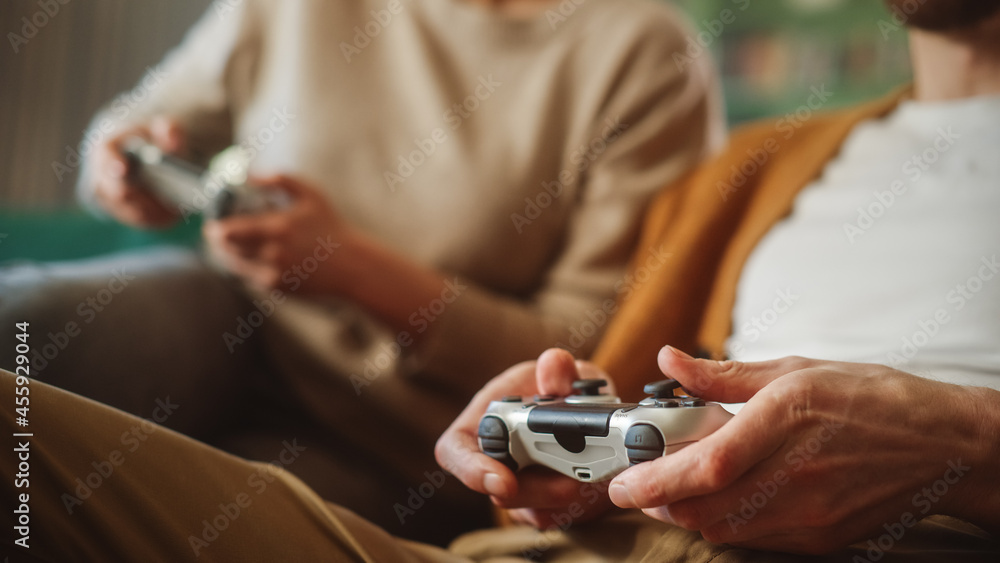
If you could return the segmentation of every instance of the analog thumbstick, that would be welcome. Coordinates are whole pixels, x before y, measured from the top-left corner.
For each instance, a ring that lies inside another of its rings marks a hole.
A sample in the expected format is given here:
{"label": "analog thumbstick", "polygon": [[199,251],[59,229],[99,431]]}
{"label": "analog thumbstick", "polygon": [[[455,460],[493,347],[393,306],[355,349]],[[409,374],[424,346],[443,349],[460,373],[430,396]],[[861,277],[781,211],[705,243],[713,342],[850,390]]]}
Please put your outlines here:
{"label": "analog thumbstick", "polygon": [[663,399],[672,398],[674,395],[673,390],[681,387],[681,383],[673,379],[666,379],[645,385],[643,390],[647,394],[651,395],[656,399]]}
{"label": "analog thumbstick", "polygon": [[596,396],[600,395],[600,389],[607,385],[607,381],[603,379],[582,379],[573,382],[572,386],[580,395],[587,396]]}

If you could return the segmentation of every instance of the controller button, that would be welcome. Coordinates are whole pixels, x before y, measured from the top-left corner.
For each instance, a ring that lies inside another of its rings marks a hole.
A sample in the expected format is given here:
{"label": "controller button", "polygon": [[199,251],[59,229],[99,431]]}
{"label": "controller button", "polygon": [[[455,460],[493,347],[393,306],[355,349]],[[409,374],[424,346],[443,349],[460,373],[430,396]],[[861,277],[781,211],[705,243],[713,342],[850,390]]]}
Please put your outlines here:
{"label": "controller button", "polygon": [[661,401],[657,400],[657,405],[661,407],[672,408],[680,407],[680,403],[676,400],[667,400]]}
{"label": "controller button", "polygon": [[631,466],[646,461],[650,461],[661,457],[664,452],[664,442],[661,433],[654,426],[647,424],[635,424],[627,431],[624,442],[627,457]]}
{"label": "controller button", "polygon": [[603,379],[582,379],[573,382],[572,387],[579,392],[580,395],[587,396],[599,396],[601,388],[607,385],[607,381]]}
{"label": "controller button", "polygon": [[553,401],[557,399],[558,398],[554,395],[544,394],[546,395],[535,395],[534,400],[537,402],[549,401]]}
{"label": "controller button", "polygon": [[517,402],[521,402],[522,400],[521,396],[513,395],[509,395],[511,396],[506,396],[502,398],[502,402],[509,403]]}
{"label": "controller button", "polygon": [[651,395],[657,399],[663,399],[673,397],[674,395],[673,390],[681,387],[681,383],[673,379],[665,379],[656,382],[650,383],[644,386],[644,393]]}
{"label": "controller button", "polygon": [[691,407],[692,406],[699,407],[704,406],[706,405],[706,401],[702,399],[696,399],[690,402]]}
{"label": "controller button", "polygon": [[509,449],[509,436],[507,428],[503,421],[497,417],[493,416],[486,416],[481,421],[478,430],[478,436],[480,440],[480,445],[484,454],[502,463],[514,471],[518,468],[516,462],[510,454]]}

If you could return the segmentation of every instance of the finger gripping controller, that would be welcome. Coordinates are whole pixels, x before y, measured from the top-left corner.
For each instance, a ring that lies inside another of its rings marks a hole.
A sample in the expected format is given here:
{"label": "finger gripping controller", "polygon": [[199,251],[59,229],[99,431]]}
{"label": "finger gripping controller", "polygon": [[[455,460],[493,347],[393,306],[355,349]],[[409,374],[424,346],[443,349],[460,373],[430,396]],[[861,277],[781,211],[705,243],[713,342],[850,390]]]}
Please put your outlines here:
{"label": "finger gripping controller", "polygon": [[130,137],[124,140],[121,150],[127,162],[129,176],[147,189],[165,205],[177,208],[183,212],[202,212],[208,218],[220,219],[231,215],[256,213],[288,207],[290,203],[287,194],[252,184],[247,179],[247,170],[249,166],[249,153],[240,147],[231,147],[218,155],[207,170],[177,157],[163,152],[156,146],[139,137]]}
{"label": "finger gripping controller", "polygon": [[478,433],[480,450],[515,471],[534,464],[544,465],[583,482],[605,481],[633,465],[672,453],[714,432],[733,416],[719,404],[692,397],[675,397],[672,392],[681,385],[670,379],[647,385],[644,391],[652,396],[638,403],[623,403],[616,397],[599,393],[606,381],[590,379],[574,382],[576,393],[560,401],[550,396],[537,396],[529,400],[515,396],[492,402],[480,422]]}

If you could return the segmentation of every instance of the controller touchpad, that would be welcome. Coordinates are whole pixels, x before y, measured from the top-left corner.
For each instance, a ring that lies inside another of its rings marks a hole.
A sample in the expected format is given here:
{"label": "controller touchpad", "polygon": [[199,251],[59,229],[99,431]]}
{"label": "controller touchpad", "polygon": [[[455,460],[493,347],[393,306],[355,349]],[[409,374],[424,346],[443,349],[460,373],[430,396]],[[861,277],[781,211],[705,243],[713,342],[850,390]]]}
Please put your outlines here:
{"label": "controller touchpad", "polygon": [[556,403],[558,404],[536,406],[529,414],[527,422],[529,430],[542,434],[552,434],[560,446],[572,453],[580,453],[586,448],[586,436],[603,437],[608,436],[611,417],[614,412],[621,408],[621,404],[593,405],[582,406]]}
{"label": "controller touchpad", "polygon": [[[611,446],[591,445],[587,446],[585,450],[579,453],[572,458],[574,463],[591,463],[615,457],[617,454],[615,449]],[[565,456],[565,450],[561,445],[550,442],[544,442],[536,440],[533,445],[540,452],[559,457]]]}

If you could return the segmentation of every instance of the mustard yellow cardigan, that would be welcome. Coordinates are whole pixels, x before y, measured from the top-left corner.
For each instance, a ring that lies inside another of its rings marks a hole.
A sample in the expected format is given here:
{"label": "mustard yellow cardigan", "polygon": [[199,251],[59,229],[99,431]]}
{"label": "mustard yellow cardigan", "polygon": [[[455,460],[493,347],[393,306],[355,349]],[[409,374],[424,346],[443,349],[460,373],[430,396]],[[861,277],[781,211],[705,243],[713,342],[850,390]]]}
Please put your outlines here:
{"label": "mustard yellow cardigan", "polygon": [[790,211],[796,195],[822,172],[857,123],[889,113],[909,91],[904,90],[880,100],[846,110],[814,115],[804,120],[783,118],[754,124],[733,133],[726,150],[662,192],[650,207],[629,276],[621,286],[620,307],[594,356],[594,361],[610,373],[623,400],[641,399],[643,384],[663,377],[656,365],[657,351],[667,343],[693,354],[722,358],[724,343],[731,331],[731,315],[741,272],[751,252],[765,234]]}

